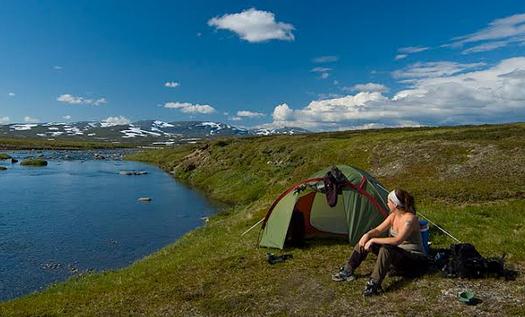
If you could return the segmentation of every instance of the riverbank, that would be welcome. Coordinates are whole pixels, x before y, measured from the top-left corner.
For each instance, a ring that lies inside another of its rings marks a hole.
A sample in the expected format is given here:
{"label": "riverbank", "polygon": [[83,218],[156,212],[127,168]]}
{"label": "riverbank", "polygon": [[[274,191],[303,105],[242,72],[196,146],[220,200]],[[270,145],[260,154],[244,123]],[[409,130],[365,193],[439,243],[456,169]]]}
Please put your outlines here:
{"label": "riverbank", "polygon": [[[123,270],[90,275],[74,279],[44,291],[0,305],[0,315],[86,315],[136,315],[153,316],[192,315],[359,315],[365,313],[372,315],[524,315],[525,278],[521,274],[515,282],[494,279],[472,280],[446,279],[437,274],[410,281],[390,277],[385,281],[386,295],[364,300],[360,293],[367,278],[361,278],[353,283],[336,284],[331,281],[330,275],[348,256],[350,245],[334,241],[312,241],[306,249],[286,249],[295,256],[291,261],[273,266],[265,262],[266,249],[256,249],[257,229],[241,238],[240,234],[263,216],[276,195],[292,184],[329,165],[338,164],[354,165],[367,170],[389,188],[402,187],[415,194],[419,209],[463,241],[473,242],[484,255],[495,256],[507,252],[507,262],[523,272],[525,264],[525,229],[522,212],[525,208],[525,124],[445,128],[395,129],[221,140],[173,149],[139,153],[130,158],[159,165],[180,180],[203,190],[213,198],[235,204],[231,208],[211,218],[207,225],[191,232],[175,243]],[[465,306],[455,299],[457,290],[470,287],[484,301],[476,306]],[[434,246],[446,246],[451,242],[444,236],[432,231],[431,239]],[[373,261],[367,261],[361,272],[369,272]]]}

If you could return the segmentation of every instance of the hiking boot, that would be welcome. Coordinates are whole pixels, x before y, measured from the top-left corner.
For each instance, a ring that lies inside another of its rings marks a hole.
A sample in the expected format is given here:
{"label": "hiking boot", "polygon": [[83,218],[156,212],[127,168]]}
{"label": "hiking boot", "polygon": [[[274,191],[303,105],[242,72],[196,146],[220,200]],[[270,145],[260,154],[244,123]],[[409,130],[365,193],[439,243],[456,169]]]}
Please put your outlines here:
{"label": "hiking boot", "polygon": [[363,296],[372,296],[379,295],[381,292],[382,294],[382,289],[380,285],[372,279],[370,279],[367,283],[363,292]]}
{"label": "hiking boot", "polygon": [[342,267],[338,273],[332,274],[332,280],[338,282],[351,281],[355,280],[355,277],[352,272],[350,272],[344,269],[344,267]]}

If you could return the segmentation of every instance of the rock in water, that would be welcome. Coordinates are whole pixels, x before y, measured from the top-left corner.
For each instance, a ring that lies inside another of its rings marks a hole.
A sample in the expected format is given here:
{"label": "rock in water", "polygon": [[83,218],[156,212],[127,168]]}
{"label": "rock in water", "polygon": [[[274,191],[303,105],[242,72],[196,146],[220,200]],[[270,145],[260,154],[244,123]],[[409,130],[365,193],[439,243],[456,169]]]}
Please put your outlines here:
{"label": "rock in water", "polygon": [[137,199],[139,200],[137,201],[144,202],[149,202],[153,200],[149,197],[141,197]]}
{"label": "rock in water", "polygon": [[26,159],[21,162],[21,165],[26,166],[47,166],[48,164],[48,162],[44,160],[40,159]]}
{"label": "rock in water", "polygon": [[122,175],[145,175],[149,173],[145,171],[144,171],[120,171],[119,174]]}

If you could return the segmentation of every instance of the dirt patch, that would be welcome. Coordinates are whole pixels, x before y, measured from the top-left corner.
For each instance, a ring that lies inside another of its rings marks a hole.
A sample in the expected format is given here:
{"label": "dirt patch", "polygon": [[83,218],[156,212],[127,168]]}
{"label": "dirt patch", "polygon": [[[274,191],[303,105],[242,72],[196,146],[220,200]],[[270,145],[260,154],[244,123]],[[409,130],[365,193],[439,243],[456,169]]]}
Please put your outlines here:
{"label": "dirt patch", "polygon": [[315,311],[319,306],[329,304],[335,300],[335,292],[333,287],[329,287],[313,277],[309,277],[299,272],[292,272],[280,287],[277,298],[278,300],[272,303],[273,309],[275,313],[281,312],[279,313],[285,312],[290,315],[304,315],[305,312],[310,312]]}
{"label": "dirt patch", "polygon": [[483,145],[473,144],[466,157],[467,159],[463,164],[451,164],[440,167],[439,177],[443,180],[453,178],[462,178],[469,176],[503,177],[506,175],[523,175],[525,178],[525,149],[516,147],[510,150],[501,150],[495,145]]}
{"label": "dirt patch", "polygon": [[210,150],[208,144],[202,147],[195,150],[183,158],[180,164],[174,167],[174,172],[180,171],[185,172],[190,172],[205,164],[210,159],[211,155]]}

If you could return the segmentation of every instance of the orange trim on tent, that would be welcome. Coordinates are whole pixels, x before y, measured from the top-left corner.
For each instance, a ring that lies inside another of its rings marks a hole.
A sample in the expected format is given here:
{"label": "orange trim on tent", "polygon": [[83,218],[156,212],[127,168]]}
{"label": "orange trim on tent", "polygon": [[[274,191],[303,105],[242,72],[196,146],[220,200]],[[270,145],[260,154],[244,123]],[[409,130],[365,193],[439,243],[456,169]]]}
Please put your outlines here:
{"label": "orange trim on tent", "polygon": [[[349,187],[357,191],[359,194],[364,195],[385,218],[388,217],[388,213],[378,202],[371,194],[363,190],[364,185],[366,182],[366,177],[362,175],[362,179],[358,187],[349,181],[344,186]],[[293,190],[294,190],[301,185],[311,182],[315,182],[323,180],[324,178],[319,177],[317,178],[312,178],[304,180],[290,187],[290,188],[279,195],[272,204],[267,213],[261,226],[261,230],[264,229],[267,222],[273,210],[279,201],[285,196]]]}
{"label": "orange trim on tent", "polygon": [[271,213],[279,201],[285,196],[293,190],[294,190],[301,185],[310,182],[316,182],[324,179],[322,178],[311,178],[302,181],[294,185],[277,197],[275,201],[272,204],[268,211],[262,224],[261,230],[262,229],[264,229],[267,222],[271,214]]}

